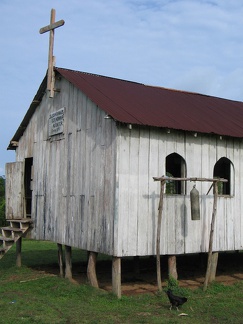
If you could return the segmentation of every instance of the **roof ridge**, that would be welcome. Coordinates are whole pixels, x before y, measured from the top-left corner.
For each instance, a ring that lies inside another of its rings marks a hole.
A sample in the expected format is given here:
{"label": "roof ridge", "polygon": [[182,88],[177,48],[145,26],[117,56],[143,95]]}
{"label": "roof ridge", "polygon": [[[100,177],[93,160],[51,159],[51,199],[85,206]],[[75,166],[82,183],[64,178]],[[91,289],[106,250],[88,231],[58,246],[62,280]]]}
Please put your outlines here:
{"label": "roof ridge", "polygon": [[135,81],[127,80],[121,78],[115,77],[104,75],[99,74],[95,73],[88,72],[84,71],[75,70],[66,68],[56,67],[54,68],[58,71],[59,70],[64,70],[72,72],[77,73],[88,75],[99,77],[110,79],[126,82],[130,83],[134,83],[140,85],[147,86],[143,83]]}

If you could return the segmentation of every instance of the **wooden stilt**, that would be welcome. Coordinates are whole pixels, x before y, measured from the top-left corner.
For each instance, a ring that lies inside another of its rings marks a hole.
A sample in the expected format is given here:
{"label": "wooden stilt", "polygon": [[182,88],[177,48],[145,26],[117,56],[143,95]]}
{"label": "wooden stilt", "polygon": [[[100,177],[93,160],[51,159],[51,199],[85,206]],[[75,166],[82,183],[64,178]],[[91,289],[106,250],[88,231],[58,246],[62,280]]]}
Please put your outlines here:
{"label": "wooden stilt", "polygon": [[168,256],[168,272],[169,278],[171,277],[175,279],[176,281],[178,278],[177,270],[176,261],[176,256],[172,255],[173,256]]}
{"label": "wooden stilt", "polygon": [[214,281],[216,276],[217,265],[218,261],[218,252],[214,252],[213,254],[212,252],[212,258],[211,267],[210,271],[209,278],[208,282],[210,283]]}
{"label": "wooden stilt", "polygon": [[58,250],[58,261],[60,272],[60,276],[63,277],[64,277],[64,260],[63,255],[62,244],[57,244]]}
{"label": "wooden stilt", "polygon": [[165,180],[163,180],[159,183],[161,183],[160,194],[160,198],[158,210],[158,214],[157,231],[156,252],[157,274],[157,279],[158,289],[161,293],[162,289],[161,276],[160,255],[160,244],[161,228],[162,216],[163,202],[163,198],[164,190]]}
{"label": "wooden stilt", "polygon": [[87,270],[87,276],[90,284],[94,287],[99,288],[96,272],[96,262],[98,253],[89,251],[89,254]]}
{"label": "wooden stilt", "polygon": [[71,281],[72,277],[72,250],[70,246],[65,245],[65,278],[70,279]]}
{"label": "wooden stilt", "polygon": [[121,258],[119,257],[113,257],[112,260],[112,292],[119,298],[121,298]]}
{"label": "wooden stilt", "polygon": [[22,264],[21,259],[22,243],[22,237],[20,237],[16,242],[16,265],[17,267],[21,267],[21,262]]}
{"label": "wooden stilt", "polygon": [[213,189],[214,195],[213,210],[212,217],[210,234],[209,243],[208,258],[206,274],[204,284],[203,291],[206,291],[209,281],[210,275],[211,277],[212,262],[213,258],[212,257],[213,240],[214,232],[214,228],[217,211],[217,207],[218,191],[218,181],[215,181],[213,184],[214,191]]}

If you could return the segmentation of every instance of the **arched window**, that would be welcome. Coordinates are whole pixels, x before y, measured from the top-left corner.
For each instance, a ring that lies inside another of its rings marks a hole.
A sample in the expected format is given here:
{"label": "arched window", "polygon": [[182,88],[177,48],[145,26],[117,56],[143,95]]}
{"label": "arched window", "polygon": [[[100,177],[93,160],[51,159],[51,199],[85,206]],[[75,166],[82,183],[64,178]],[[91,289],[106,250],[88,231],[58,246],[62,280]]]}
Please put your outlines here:
{"label": "arched window", "polygon": [[[176,153],[172,153],[166,157],[166,176],[170,177],[174,177],[181,178],[186,177],[186,165],[185,161],[180,155]],[[183,181],[167,181],[166,184],[166,193],[169,194],[185,194],[185,182]]]}
{"label": "arched window", "polygon": [[223,178],[228,180],[229,181],[225,183],[221,182],[218,185],[218,194],[221,195],[232,195],[233,193],[233,165],[229,159],[225,157],[221,157],[216,163],[214,167],[213,176],[215,178]]}

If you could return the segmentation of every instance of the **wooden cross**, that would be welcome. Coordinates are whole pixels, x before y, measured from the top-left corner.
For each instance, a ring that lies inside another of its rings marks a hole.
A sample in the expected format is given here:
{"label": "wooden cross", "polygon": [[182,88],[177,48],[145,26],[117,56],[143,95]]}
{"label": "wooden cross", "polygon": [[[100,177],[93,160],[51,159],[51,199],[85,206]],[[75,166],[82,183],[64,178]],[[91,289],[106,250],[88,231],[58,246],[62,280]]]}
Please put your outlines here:
{"label": "wooden cross", "polygon": [[47,83],[47,88],[50,92],[49,96],[51,99],[54,95],[54,84],[55,80],[54,79],[54,75],[55,57],[53,56],[54,40],[54,30],[59,27],[64,25],[64,20],[60,20],[56,22],[55,21],[55,16],[56,12],[54,8],[51,11],[50,24],[44,27],[39,30],[39,33],[42,34],[46,32],[50,32],[49,39],[49,44],[48,63]]}

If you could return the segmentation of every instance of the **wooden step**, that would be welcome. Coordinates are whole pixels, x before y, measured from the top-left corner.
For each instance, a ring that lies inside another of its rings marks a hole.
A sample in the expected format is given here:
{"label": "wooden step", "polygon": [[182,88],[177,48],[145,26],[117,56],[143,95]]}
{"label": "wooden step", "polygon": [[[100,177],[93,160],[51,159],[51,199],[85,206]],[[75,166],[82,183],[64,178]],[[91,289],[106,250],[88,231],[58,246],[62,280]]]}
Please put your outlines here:
{"label": "wooden step", "polygon": [[14,223],[32,223],[32,220],[30,219],[24,218],[26,219],[6,219],[6,221]]}
{"label": "wooden step", "polygon": [[9,237],[4,236],[0,236],[0,241],[10,242],[14,242],[14,239]]}
{"label": "wooden step", "polygon": [[24,231],[24,229],[12,227],[8,226],[10,227],[2,227],[1,229],[5,231],[22,232]]}
{"label": "wooden step", "polygon": [[15,243],[32,227],[32,220],[29,218],[23,218],[21,219],[7,219],[7,220],[10,224],[10,226],[7,226],[0,228],[0,234],[2,231],[2,235],[0,235],[0,259],[3,258],[6,253],[13,245]]}

